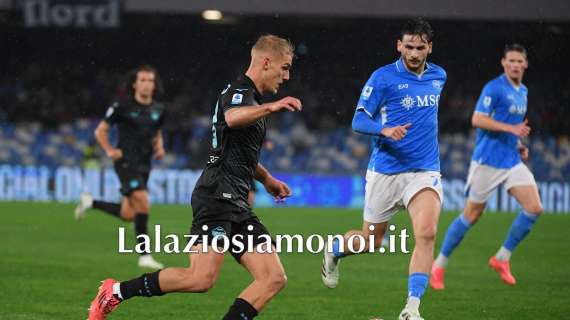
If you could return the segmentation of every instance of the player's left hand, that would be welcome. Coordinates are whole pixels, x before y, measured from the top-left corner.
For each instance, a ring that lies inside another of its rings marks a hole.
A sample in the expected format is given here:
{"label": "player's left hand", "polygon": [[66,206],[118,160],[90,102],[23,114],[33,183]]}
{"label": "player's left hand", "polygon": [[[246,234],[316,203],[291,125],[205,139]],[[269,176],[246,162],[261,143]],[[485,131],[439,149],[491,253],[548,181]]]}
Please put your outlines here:
{"label": "player's left hand", "polygon": [[521,158],[523,161],[527,161],[529,156],[529,150],[526,146],[522,145],[519,146],[519,151]]}
{"label": "player's left hand", "polygon": [[284,203],[286,198],[291,196],[292,194],[291,190],[287,184],[279,180],[269,176],[265,182],[264,186],[268,193],[274,196],[275,203]]}
{"label": "player's left hand", "polygon": [[163,159],[165,152],[164,148],[158,148],[157,150],[156,148],[154,155],[154,159],[159,160]]}

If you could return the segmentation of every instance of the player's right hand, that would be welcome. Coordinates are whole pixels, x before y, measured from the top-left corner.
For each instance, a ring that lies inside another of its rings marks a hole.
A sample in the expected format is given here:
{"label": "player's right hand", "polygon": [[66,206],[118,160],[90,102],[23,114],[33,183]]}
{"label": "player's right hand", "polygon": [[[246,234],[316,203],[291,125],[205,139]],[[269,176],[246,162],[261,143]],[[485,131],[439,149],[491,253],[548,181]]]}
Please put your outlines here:
{"label": "player's right hand", "polygon": [[528,125],[528,121],[526,118],[523,122],[513,126],[511,126],[511,133],[517,136],[518,137],[527,137],[529,134],[531,129]]}
{"label": "player's right hand", "polygon": [[300,100],[296,98],[288,96],[275,102],[269,104],[269,109],[271,113],[272,113],[284,110],[292,111],[301,111],[302,109],[302,105]]}
{"label": "player's right hand", "polygon": [[408,129],[411,125],[411,123],[409,123],[404,125],[393,127],[386,127],[381,130],[381,134],[396,141],[398,141],[402,139],[406,136]]}
{"label": "player's right hand", "polygon": [[107,150],[106,155],[114,161],[116,161],[122,158],[123,157],[122,150],[120,149],[112,149],[108,151]]}

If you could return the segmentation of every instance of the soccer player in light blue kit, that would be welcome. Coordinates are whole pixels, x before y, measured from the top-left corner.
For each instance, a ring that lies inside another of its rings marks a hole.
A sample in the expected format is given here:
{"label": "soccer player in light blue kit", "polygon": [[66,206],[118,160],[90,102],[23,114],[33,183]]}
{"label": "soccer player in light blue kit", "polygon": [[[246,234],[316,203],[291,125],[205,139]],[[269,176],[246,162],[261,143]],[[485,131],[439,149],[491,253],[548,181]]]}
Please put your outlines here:
{"label": "soccer player in light blue kit", "polygon": [[[349,241],[355,249],[360,247],[360,239],[354,236],[363,236],[367,252],[371,246],[379,250],[388,222],[400,208],[407,208],[412,222],[416,241],[409,268],[407,303],[399,316],[400,320],[420,320],[419,306],[420,300],[426,289],[434,253],[434,244],[443,196],[441,181],[438,140],[438,123],[437,118],[440,96],[447,78],[446,73],[441,67],[427,62],[427,57],[432,51],[433,31],[429,23],[421,19],[406,22],[396,46],[401,55],[398,60],[375,71],[362,90],[352,123],[354,131],[373,136],[373,148],[366,176],[364,213],[362,230],[351,230],[344,235],[344,243],[333,242],[333,252],[325,252],[322,269],[322,278],[325,285],[331,288],[337,287],[339,276],[339,263],[342,258],[356,252],[350,252]],[[374,244],[368,237],[374,233]]]}
{"label": "soccer player in light blue kit", "polygon": [[543,213],[543,209],[534,177],[522,161],[528,159],[528,149],[521,143],[520,138],[526,137],[531,130],[525,119],[527,108],[527,89],[522,82],[524,72],[528,66],[526,50],[519,44],[505,46],[504,55],[501,62],[505,73],[485,84],[477,104],[472,119],[473,126],[477,128],[476,143],[468,176],[466,188],[467,202],[463,213],[452,222],[448,229],[439,255],[434,263],[430,283],[434,289],[444,289],[444,276],[450,255],[459,244],[471,226],[475,224],[481,216],[492,193],[501,183],[515,199],[523,208],[512,224],[505,240],[495,256],[490,258],[489,265],[499,273],[501,280],[510,285],[515,285],[516,281],[510,271],[510,259],[512,252],[530,231],[539,216]]}

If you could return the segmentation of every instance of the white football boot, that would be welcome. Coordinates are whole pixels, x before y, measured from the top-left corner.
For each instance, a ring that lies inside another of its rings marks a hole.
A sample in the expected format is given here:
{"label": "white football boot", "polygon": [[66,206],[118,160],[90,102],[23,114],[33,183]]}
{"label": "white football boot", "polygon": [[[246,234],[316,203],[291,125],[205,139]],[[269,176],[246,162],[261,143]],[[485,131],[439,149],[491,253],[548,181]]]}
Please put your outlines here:
{"label": "white football boot", "polygon": [[338,285],[339,277],[339,270],[340,258],[334,257],[333,253],[326,250],[324,252],[324,256],[322,264],[322,271],[321,269],[322,276],[322,280],[325,286],[330,288],[334,288]]}
{"label": "white football boot", "polygon": [[75,209],[74,215],[76,220],[80,220],[83,219],[88,209],[92,208],[93,204],[93,196],[89,193],[85,192],[80,195],[79,203]]}

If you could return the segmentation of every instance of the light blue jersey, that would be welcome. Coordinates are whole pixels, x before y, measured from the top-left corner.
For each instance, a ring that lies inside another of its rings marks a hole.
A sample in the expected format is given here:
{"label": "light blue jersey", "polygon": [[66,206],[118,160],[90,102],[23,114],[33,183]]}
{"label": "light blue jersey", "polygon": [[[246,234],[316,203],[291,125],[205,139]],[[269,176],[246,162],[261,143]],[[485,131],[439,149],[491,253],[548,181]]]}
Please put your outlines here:
{"label": "light blue jersey", "polygon": [[[483,89],[476,106],[475,112],[486,115],[497,121],[513,125],[519,124],[524,121],[527,110],[527,88],[522,84],[518,89],[513,86],[504,74],[487,83]],[[472,160],[476,162],[497,168],[511,168],[521,162],[520,155],[518,149],[518,137],[511,133],[503,132],[495,132],[477,128],[476,142]]]}
{"label": "light blue jersey", "polygon": [[[356,110],[355,119],[359,112],[365,112],[374,122],[374,132],[357,131],[370,134],[374,137],[372,143],[373,149],[368,167],[371,171],[388,174],[417,171],[440,171],[440,166],[438,140],[438,122],[437,118],[440,96],[447,78],[446,73],[443,68],[431,63],[426,63],[426,70],[421,76],[408,71],[401,58],[395,62],[380,68],[373,73],[362,91]],[[411,123],[406,136],[399,142],[379,134],[382,127],[395,127]]]}

